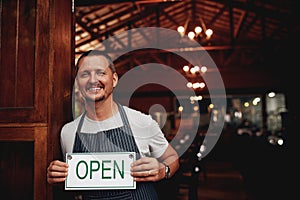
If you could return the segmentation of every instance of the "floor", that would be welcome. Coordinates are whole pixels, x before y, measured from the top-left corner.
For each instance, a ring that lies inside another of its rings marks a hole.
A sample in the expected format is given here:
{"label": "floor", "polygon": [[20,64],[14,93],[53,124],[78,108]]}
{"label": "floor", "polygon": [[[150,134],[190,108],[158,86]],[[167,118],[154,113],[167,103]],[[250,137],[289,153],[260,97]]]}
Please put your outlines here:
{"label": "floor", "polygon": [[[280,200],[293,199],[291,193],[296,190],[290,189],[293,187],[289,178],[290,169],[286,169],[288,165],[286,161],[282,161],[277,158],[274,162],[267,157],[264,157],[265,161],[261,160],[255,161],[251,167],[249,163],[247,170],[238,171],[236,165],[229,161],[217,161],[211,160],[205,162],[205,173],[201,170],[194,178],[198,182],[192,182],[193,178],[191,178],[180,186],[178,192],[178,196],[171,199],[182,200],[267,200],[265,199]],[[185,180],[183,178],[179,181]],[[252,162],[253,160],[248,159]]]}
{"label": "floor", "polygon": [[242,177],[240,173],[236,170],[234,168],[231,163],[227,162],[206,162],[206,177],[204,177],[203,173],[199,173],[199,180],[197,188],[197,192],[193,195],[189,194],[189,188],[179,190],[179,195],[178,200],[210,200],[255,200],[255,198],[247,191]]}

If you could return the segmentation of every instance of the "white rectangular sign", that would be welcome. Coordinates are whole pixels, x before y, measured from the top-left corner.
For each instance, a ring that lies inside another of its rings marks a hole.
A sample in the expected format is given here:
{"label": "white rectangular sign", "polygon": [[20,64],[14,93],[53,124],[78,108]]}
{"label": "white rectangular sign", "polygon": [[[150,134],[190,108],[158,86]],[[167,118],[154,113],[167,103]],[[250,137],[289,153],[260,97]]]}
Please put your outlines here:
{"label": "white rectangular sign", "polygon": [[65,182],[65,190],[81,190],[104,189],[136,189],[136,183],[133,178],[130,174],[130,165],[136,158],[135,152],[106,152],[104,153],[76,153],[66,154],[66,161],[69,166],[68,175]]}

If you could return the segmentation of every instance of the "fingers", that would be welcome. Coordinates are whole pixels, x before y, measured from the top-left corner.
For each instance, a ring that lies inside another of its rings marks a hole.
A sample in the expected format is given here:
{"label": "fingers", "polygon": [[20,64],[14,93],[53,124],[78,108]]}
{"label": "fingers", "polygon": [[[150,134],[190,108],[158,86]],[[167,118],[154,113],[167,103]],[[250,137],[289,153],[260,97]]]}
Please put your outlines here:
{"label": "fingers", "polygon": [[133,176],[135,181],[154,181],[158,180],[159,166],[159,162],[154,158],[144,157],[140,159],[135,161],[131,166],[131,176]]}
{"label": "fingers", "polygon": [[131,173],[132,177],[133,176],[135,181],[154,181],[158,180],[158,170],[144,170],[146,171],[132,172]]}
{"label": "fingers", "polygon": [[47,169],[47,179],[48,183],[56,183],[65,181],[66,178],[68,174],[68,164],[64,162],[56,160],[51,162]]}
{"label": "fingers", "polygon": [[139,159],[132,163],[133,168],[135,166],[136,166],[144,164],[152,163],[154,161],[158,161],[154,158],[148,157],[143,157]]}
{"label": "fingers", "polygon": [[143,173],[143,174],[148,175],[148,170],[155,169],[158,162],[155,158],[152,158],[144,157],[138,160],[137,160],[131,164],[131,171],[134,172],[140,172],[139,175],[142,176],[142,171]]}
{"label": "fingers", "polygon": [[48,169],[51,170],[58,171],[62,171],[67,170],[68,166],[68,164],[64,162],[57,160],[53,161],[52,161],[49,166]]}
{"label": "fingers", "polygon": [[157,175],[159,171],[156,169],[151,169],[151,170],[135,171],[131,171],[131,175],[134,177],[146,177],[153,176]]}

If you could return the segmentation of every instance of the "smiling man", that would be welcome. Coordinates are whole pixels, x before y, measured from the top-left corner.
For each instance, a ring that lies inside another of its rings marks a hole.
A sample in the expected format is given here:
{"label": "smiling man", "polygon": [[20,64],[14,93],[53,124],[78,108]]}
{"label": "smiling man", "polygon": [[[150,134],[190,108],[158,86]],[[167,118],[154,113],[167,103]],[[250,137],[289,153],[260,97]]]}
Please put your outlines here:
{"label": "smiling man", "polygon": [[[100,199],[157,200],[158,196],[152,183],[163,179],[172,177],[179,167],[178,154],[168,142],[156,121],[152,119],[150,115],[145,114],[114,101],[113,96],[113,92],[118,83],[118,77],[112,61],[109,56],[101,51],[93,50],[83,54],[79,59],[76,66],[77,74],[76,79],[79,89],[84,100],[85,110],[82,114],[72,121],[64,125],[61,131],[61,146],[63,154],[72,153],[79,153],[120,152],[136,152],[136,159],[130,166],[130,174],[137,183],[135,189],[109,189],[77,191],[85,199]],[[49,165],[47,172],[47,179],[49,184],[65,182],[68,173],[68,164],[64,161],[54,160]]]}

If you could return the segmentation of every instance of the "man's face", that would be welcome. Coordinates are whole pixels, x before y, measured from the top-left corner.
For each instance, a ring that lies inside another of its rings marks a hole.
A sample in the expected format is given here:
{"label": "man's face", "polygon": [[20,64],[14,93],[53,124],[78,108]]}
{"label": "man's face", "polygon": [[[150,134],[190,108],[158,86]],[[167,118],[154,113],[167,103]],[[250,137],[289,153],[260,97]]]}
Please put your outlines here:
{"label": "man's face", "polygon": [[78,71],[77,76],[77,83],[82,95],[86,100],[86,101],[90,101],[95,102],[104,100],[111,96],[113,89],[116,85],[118,80],[117,74],[112,72],[110,68],[109,69],[109,64],[107,60],[104,56],[99,55],[97,56],[91,56],[83,58],[80,62]]}

